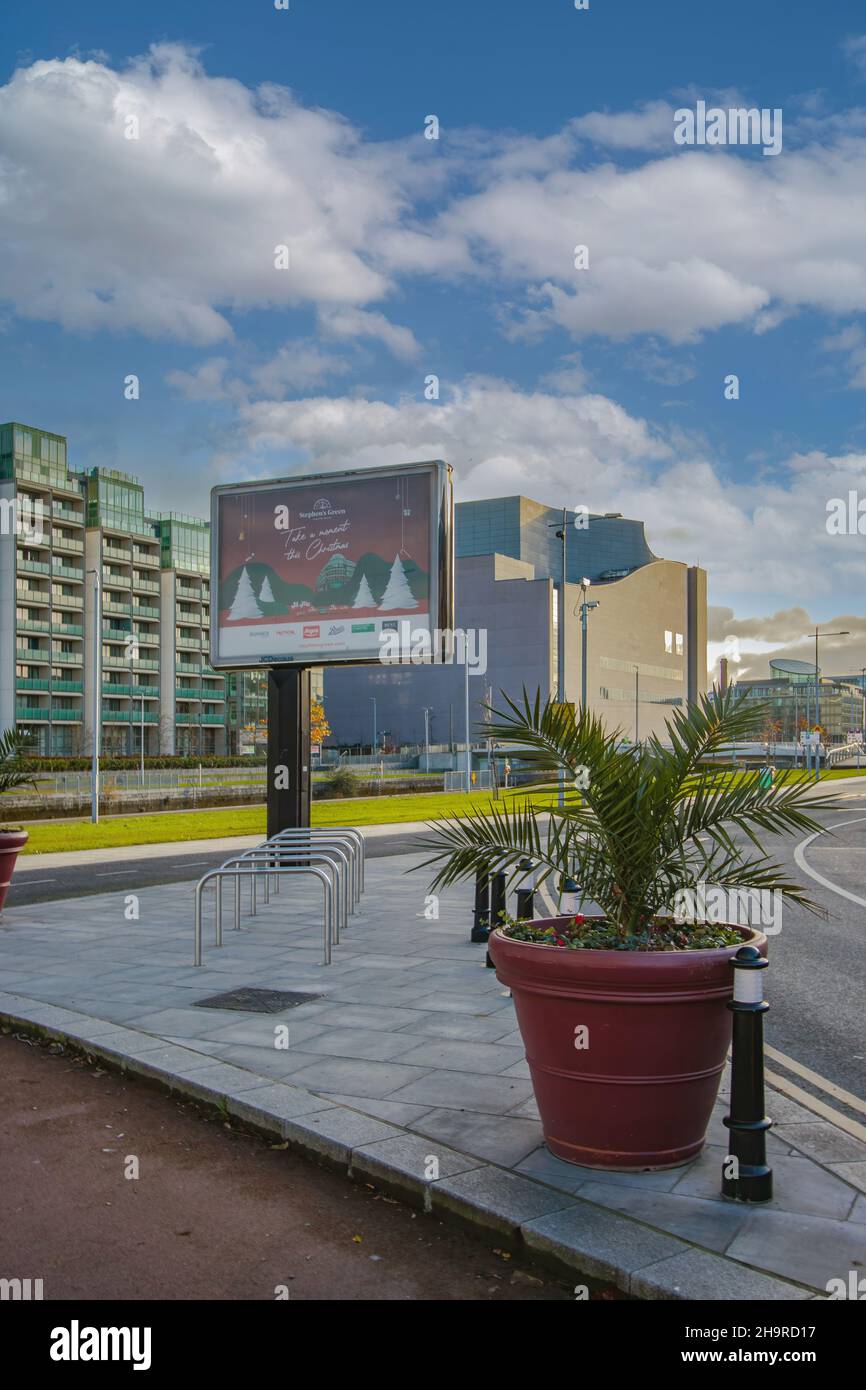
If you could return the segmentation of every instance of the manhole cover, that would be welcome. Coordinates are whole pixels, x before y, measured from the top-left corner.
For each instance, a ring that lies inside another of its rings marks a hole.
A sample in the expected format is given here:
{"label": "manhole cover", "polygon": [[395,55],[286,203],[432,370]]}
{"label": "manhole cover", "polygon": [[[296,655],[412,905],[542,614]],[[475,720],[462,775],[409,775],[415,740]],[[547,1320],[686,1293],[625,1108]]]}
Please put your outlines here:
{"label": "manhole cover", "polygon": [[274,1013],[322,998],[322,994],[245,987],[215,995],[195,1003],[195,1007],[203,1007],[267,1013]]}

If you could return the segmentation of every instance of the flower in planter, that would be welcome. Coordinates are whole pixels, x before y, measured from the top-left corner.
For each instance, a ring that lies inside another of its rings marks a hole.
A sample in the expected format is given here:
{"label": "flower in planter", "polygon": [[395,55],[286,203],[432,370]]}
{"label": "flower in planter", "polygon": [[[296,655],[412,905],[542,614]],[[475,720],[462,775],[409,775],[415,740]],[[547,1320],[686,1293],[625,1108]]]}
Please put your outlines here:
{"label": "flower in planter", "polygon": [[[531,766],[540,779],[510,804],[492,802],[435,825],[425,844],[434,854],[421,867],[438,866],[430,891],[503,867],[510,869],[510,882],[519,887],[523,859],[535,862],[535,887],[577,880],[584,903],[598,904],[599,918],[577,913],[550,935],[527,922],[505,924],[505,935],[569,949],[660,950],[705,949],[733,944],[740,939],[730,923],[677,920],[671,908],[679,896],[707,883],[742,893],[773,892],[816,913],[821,911],[798,883],[762,849],[758,835],[810,833],[824,828],[808,813],[836,806],[833,795],[812,796],[812,786],[791,770],[779,774],[772,786],[762,785],[759,772],[735,776],[712,759],[732,744],[757,737],[767,712],[733,690],[703,696],[695,705],[672,712],[664,738],[650,736],[640,747],[624,746],[621,731],[607,729],[599,718],[585,709],[575,718],[571,709],[524,693],[520,704],[506,697],[504,712],[490,708],[484,736],[520,749],[521,761]],[[579,766],[591,769],[585,786],[564,791],[564,805],[533,801],[533,793],[549,792],[549,775]]]}

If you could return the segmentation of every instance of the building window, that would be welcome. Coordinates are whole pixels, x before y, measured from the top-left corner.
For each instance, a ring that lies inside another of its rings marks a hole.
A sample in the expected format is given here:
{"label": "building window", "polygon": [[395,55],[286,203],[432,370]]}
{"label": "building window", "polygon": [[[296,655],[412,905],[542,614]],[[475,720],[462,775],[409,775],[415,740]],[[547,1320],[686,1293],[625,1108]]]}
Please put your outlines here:
{"label": "building window", "polygon": [[682,656],[684,652],[684,641],[682,633],[675,633],[675,645],[676,655]]}
{"label": "building window", "polygon": [[665,651],[668,655],[673,653],[673,632],[670,630],[665,630],[664,636],[665,638]]}

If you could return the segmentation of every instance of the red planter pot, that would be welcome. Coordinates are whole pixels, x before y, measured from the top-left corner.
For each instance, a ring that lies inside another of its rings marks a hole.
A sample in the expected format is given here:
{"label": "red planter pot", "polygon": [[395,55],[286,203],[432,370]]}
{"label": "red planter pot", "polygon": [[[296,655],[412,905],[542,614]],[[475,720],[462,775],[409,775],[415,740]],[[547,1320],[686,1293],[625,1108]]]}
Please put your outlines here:
{"label": "red planter pot", "polygon": [[28,833],[23,830],[19,831],[0,831],[0,911],[2,911],[13,874],[18,855],[22,847],[27,843]]}
{"label": "red planter pot", "polygon": [[[672,1167],[686,1162],[702,1149],[731,1037],[732,958],[738,946],[698,951],[631,952],[566,949],[511,940],[499,928],[491,934],[488,945],[500,981],[511,989],[547,1145],[553,1154],[569,1162],[590,1167],[628,1171]],[[743,941],[767,953],[767,938],[743,928]]]}

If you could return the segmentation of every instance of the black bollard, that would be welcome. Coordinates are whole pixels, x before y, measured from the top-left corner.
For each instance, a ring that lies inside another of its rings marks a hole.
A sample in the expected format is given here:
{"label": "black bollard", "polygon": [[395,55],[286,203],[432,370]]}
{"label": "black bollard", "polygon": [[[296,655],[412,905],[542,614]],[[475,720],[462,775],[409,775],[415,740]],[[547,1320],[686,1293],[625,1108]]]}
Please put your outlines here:
{"label": "black bollard", "polygon": [[[723,1121],[730,1131],[730,1152],[723,1165],[721,1192],[726,1197],[749,1202],[765,1202],[771,1200],[773,1193],[773,1174],[766,1161],[766,1132],[773,1122],[764,1115],[763,1013],[770,1007],[763,998],[763,984],[761,972],[769,964],[754,946],[742,946],[732,961],[734,972],[734,996],[728,1006],[733,1015],[732,1044],[732,1071],[730,1113]],[[731,1158],[735,1173],[728,1173]]]}
{"label": "black bollard", "polygon": [[516,914],[518,919],[526,919],[530,920],[534,917],[535,863],[530,857],[521,860],[518,867],[527,877],[528,882],[524,881],[525,886],[521,886],[517,891],[517,897]]}
{"label": "black bollard", "polygon": [[[507,910],[507,877],[504,868],[499,868],[493,876],[491,883],[491,905],[490,918],[491,930],[501,925]],[[494,964],[488,950],[486,964],[488,968],[495,968]]]}
{"label": "black bollard", "polygon": [[560,879],[560,913],[565,916],[577,916],[581,902],[580,893],[580,886],[572,876],[567,876]]}
{"label": "black bollard", "polygon": [[475,889],[475,898],[473,914],[473,923],[469,940],[474,943],[482,943],[487,941],[490,930],[490,885],[489,876],[486,870],[480,869],[476,872]]}

